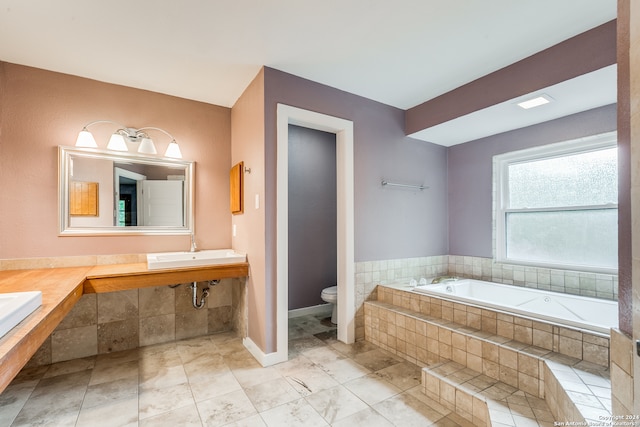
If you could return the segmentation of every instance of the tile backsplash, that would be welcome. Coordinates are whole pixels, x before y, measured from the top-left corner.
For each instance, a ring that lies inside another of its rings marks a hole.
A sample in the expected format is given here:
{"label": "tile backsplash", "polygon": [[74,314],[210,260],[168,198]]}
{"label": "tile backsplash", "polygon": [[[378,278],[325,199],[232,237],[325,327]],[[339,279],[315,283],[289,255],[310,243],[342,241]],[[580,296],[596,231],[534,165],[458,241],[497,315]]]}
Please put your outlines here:
{"label": "tile backsplash", "polygon": [[[222,279],[219,284],[211,287],[206,306],[199,310],[192,307],[192,292],[187,283],[177,287],[161,286],[97,294],[85,294],[52,333],[30,361],[30,365],[41,365],[140,347],[231,330],[236,330],[241,337],[246,335],[246,312],[244,279]],[[202,288],[210,285],[202,281],[199,285],[198,298],[202,293]]]}

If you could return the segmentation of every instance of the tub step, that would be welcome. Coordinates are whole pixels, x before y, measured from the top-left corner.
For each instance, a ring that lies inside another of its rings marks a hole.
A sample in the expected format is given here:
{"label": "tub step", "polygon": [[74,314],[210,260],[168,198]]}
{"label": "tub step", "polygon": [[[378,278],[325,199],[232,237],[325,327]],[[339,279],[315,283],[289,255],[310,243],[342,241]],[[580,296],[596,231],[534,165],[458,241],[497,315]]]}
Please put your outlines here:
{"label": "tub step", "polygon": [[497,423],[507,426],[548,426],[553,423],[554,418],[544,399],[533,396],[505,383],[482,374],[453,361],[439,363],[423,368],[422,375],[422,381],[423,393],[464,419],[468,424],[480,427],[490,426]]}
{"label": "tub step", "polygon": [[[411,362],[433,370],[435,362],[455,363],[468,371],[459,370],[458,375],[472,372],[502,384],[533,398],[545,399],[557,420],[581,421],[585,420],[595,423],[611,415],[610,384],[608,368],[496,335],[491,334],[380,301],[366,301],[365,306],[365,339]],[[504,412],[503,402],[497,401],[495,411]]]}

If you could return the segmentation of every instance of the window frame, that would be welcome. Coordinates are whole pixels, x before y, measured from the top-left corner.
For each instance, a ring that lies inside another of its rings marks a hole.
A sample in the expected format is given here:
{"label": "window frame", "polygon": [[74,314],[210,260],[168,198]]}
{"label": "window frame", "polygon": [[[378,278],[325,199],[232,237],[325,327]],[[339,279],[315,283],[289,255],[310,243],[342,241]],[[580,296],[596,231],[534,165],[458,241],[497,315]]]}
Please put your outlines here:
{"label": "window frame", "polygon": [[508,175],[508,169],[509,165],[554,158],[617,147],[617,131],[529,148],[493,156],[494,183],[494,206],[493,210],[494,222],[494,261],[498,263],[567,270],[582,271],[611,274],[617,274],[618,268],[593,267],[575,264],[553,263],[548,263],[509,258],[507,257],[506,244],[507,238],[506,233],[507,217],[508,213],[530,212],[541,212],[578,211],[601,209],[618,209],[618,204],[555,207],[549,208],[509,208]]}

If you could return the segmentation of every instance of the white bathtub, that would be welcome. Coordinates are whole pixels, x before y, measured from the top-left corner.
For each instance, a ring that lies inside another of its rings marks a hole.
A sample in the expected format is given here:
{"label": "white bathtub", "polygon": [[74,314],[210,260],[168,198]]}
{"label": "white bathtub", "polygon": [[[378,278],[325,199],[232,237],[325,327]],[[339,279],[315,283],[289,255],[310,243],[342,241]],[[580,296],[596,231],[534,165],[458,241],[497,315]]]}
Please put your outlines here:
{"label": "white bathtub", "polygon": [[564,294],[471,279],[460,279],[449,282],[416,286],[414,291],[450,300],[520,315],[525,317],[609,335],[611,327],[618,327],[618,304],[614,301]]}

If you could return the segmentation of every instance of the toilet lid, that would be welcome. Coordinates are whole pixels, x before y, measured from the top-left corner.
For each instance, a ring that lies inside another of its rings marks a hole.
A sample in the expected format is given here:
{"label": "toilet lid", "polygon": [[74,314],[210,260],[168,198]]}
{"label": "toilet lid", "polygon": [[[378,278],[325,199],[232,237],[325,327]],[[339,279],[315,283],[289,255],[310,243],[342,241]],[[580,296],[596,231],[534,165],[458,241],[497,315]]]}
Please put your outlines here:
{"label": "toilet lid", "polygon": [[337,295],[337,286],[331,286],[333,287],[328,287],[324,289],[323,289],[322,293],[324,294],[331,295]]}

